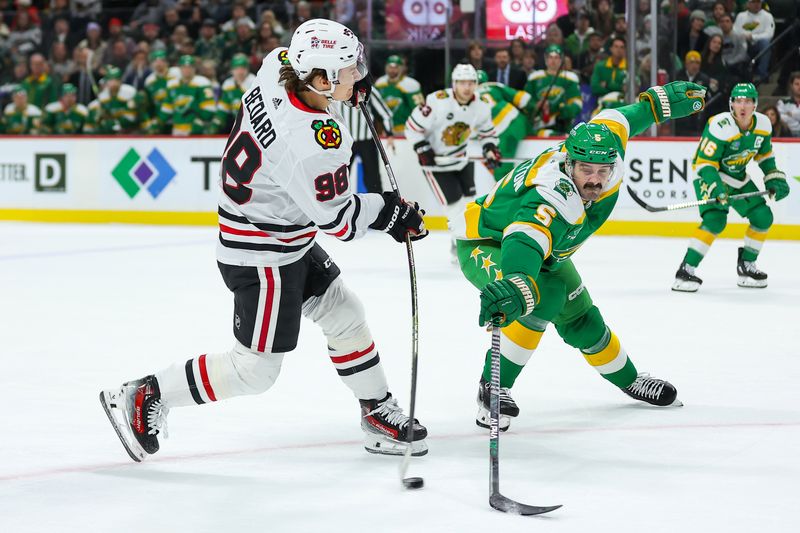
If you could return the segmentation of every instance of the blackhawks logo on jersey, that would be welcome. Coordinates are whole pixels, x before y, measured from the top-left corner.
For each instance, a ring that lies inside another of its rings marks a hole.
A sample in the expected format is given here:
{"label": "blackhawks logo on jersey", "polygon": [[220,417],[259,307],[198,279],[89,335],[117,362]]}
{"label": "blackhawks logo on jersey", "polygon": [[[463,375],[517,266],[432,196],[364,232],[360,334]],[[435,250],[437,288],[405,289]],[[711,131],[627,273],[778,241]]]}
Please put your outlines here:
{"label": "blackhawks logo on jersey", "polygon": [[558,193],[563,196],[565,200],[570,196],[574,195],[574,188],[572,183],[568,180],[564,178],[560,178],[555,187],[554,190]]}
{"label": "blackhawks logo on jersey", "polygon": [[288,58],[288,54],[287,50],[280,51],[277,57],[282,65],[289,65],[290,63]]}
{"label": "blackhawks logo on jersey", "polygon": [[448,94],[445,90],[441,90],[437,92],[436,93],[435,95],[437,99],[444,99],[448,98]]}
{"label": "blackhawks logo on jersey", "polygon": [[459,146],[467,142],[471,131],[470,127],[465,123],[459,121],[447,127],[442,134],[442,140],[446,146]]}
{"label": "blackhawks logo on jersey", "polygon": [[342,139],[340,127],[332,118],[325,121],[321,120],[314,120],[311,124],[312,129],[315,131],[315,139],[317,143],[325,149],[333,148],[337,148],[340,146]]}

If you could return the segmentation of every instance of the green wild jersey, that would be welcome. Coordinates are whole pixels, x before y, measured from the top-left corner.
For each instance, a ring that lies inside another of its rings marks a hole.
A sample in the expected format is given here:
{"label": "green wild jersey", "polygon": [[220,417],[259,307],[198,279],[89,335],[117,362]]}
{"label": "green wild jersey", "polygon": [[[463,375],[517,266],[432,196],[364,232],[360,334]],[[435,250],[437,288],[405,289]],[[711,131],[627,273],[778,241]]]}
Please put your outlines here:
{"label": "green wild jersey", "polygon": [[35,134],[39,133],[42,113],[40,109],[32,104],[28,104],[25,110],[18,110],[13,103],[6,105],[2,119],[2,131],[7,134]]}
{"label": "green wild jersey", "polygon": [[696,174],[702,179],[707,186],[722,182],[735,189],[743,187],[750,179],[746,172],[747,164],[754,159],[765,174],[775,169],[776,167],[771,141],[771,123],[764,114],[757,112],[753,115],[750,127],[745,130],[740,129],[730,112],[724,112],[709,118],[700,140],[693,163]]}
{"label": "green wild jersey", "polygon": [[223,82],[216,115],[218,129],[223,128],[231,120],[236,116],[241,106],[241,99],[244,93],[256,79],[255,75],[249,73],[241,85],[238,84],[233,77],[230,77]]}
{"label": "green wild jersey", "polygon": [[495,82],[487,82],[480,85],[477,92],[488,100],[491,106],[492,119],[497,133],[501,135],[516,118],[521,117],[526,118],[519,111],[527,112],[532,111],[535,107],[536,103],[529,93],[517,90],[503,84]]}
{"label": "green wild jersey", "polygon": [[519,165],[501,180],[489,194],[477,199],[468,205],[465,212],[467,239],[490,239],[502,243],[500,265],[502,273],[522,273],[535,281],[540,271],[557,271],[607,219],[615,206],[624,171],[623,161],[628,138],[643,132],[655,122],[649,103],[639,102],[614,110],[605,110],[591,121],[607,125],[618,141],[619,155],[614,172],[597,201],[584,203],[570,177],[565,174],[564,163],[566,152],[562,142],[533,159]]}
{"label": "green wild jersey", "polygon": [[595,64],[591,79],[591,87],[592,93],[596,96],[601,96],[615,91],[624,92],[624,87],[627,75],[627,64],[624,58],[618,66],[614,66],[611,56],[610,58],[600,60]]}
{"label": "green wild jersey", "polygon": [[162,103],[159,116],[165,124],[172,124],[172,133],[176,135],[205,134],[214,133],[216,128],[213,121],[216,110],[216,105],[210,81],[205,77],[197,75],[187,83],[181,79],[169,79],[167,86],[167,96]]}
{"label": "green wild jersey", "polygon": [[547,104],[542,106],[539,113],[540,127],[553,126],[558,120],[567,129],[581,112],[582,103],[578,76],[570,71],[560,71],[557,78],[545,70],[538,70],[531,73],[525,86],[525,91],[532,96],[535,108],[539,108],[539,102],[546,97]]}
{"label": "green wild jersey", "polygon": [[159,76],[156,72],[152,72],[145,80],[144,88],[140,92],[140,115],[143,128],[147,133],[165,133],[164,127],[159,118],[159,111],[162,104],[167,95],[167,83],[170,78],[169,72],[166,76]]}
{"label": "green wild jersey", "polygon": [[402,134],[405,128],[405,124],[412,111],[418,106],[424,104],[425,98],[421,91],[421,87],[418,81],[405,75],[400,77],[398,81],[394,82],[389,81],[389,77],[385,75],[378,78],[374,86],[378,90],[392,113],[393,131],[397,134]]}
{"label": "green wild jersey", "polygon": [[106,88],[88,105],[89,117],[84,127],[84,133],[111,134],[130,131],[137,127],[137,104],[136,91],[134,87],[123,83],[117,93],[113,94]]}
{"label": "green wild jersey", "polygon": [[42,123],[42,132],[50,134],[77,134],[82,133],[84,125],[88,118],[88,111],[86,107],[79,103],[72,106],[66,110],[60,100],[49,104],[45,107],[45,111]]}

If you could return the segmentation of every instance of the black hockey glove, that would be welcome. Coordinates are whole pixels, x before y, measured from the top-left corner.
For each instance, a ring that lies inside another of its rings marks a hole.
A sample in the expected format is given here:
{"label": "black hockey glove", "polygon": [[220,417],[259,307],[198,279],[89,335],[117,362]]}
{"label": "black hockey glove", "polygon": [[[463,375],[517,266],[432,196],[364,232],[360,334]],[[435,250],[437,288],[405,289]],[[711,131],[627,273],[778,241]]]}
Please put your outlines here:
{"label": "black hockey glove", "polygon": [[424,225],[423,216],[426,212],[420,209],[417,203],[412,204],[402,199],[396,192],[391,191],[382,193],[385,205],[374,222],[368,227],[389,233],[397,242],[405,242],[406,233],[411,233],[411,240],[420,240],[429,234]]}
{"label": "black hockey glove", "polygon": [[501,154],[497,146],[492,143],[487,143],[483,145],[483,155],[485,162],[485,164],[490,171],[493,171],[501,165]]}
{"label": "black hockey glove", "polygon": [[435,166],[435,154],[431,146],[427,141],[423,140],[415,144],[413,147],[417,154],[420,166],[428,167]]}
{"label": "black hockey glove", "polygon": [[361,102],[368,103],[372,90],[372,77],[368,74],[363,78],[354,84],[352,96],[347,100],[344,103],[350,107],[357,108]]}

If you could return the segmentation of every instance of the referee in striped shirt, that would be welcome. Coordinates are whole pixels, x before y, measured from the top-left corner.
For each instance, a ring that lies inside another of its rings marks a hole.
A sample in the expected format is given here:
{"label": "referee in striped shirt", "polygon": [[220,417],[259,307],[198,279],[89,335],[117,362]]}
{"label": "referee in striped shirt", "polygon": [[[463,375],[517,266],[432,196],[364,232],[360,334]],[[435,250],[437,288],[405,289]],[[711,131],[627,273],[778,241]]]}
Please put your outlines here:
{"label": "referee in striped shirt", "polygon": [[[340,105],[339,109],[344,119],[345,124],[354,141],[352,147],[351,166],[356,155],[361,156],[364,184],[368,193],[378,193],[383,192],[379,167],[379,154],[365,119],[359,108],[355,108],[344,105]],[[377,90],[372,90],[368,101],[378,134],[391,138],[392,132],[392,113]]]}

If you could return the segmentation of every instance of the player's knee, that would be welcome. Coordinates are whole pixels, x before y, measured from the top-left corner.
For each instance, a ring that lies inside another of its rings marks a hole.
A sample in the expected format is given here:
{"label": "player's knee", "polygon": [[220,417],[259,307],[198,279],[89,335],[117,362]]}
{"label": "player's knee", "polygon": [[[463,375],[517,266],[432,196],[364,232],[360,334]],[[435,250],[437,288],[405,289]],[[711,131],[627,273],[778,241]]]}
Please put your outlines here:
{"label": "player's knee", "polygon": [[584,313],[578,317],[568,322],[556,326],[557,331],[564,341],[571,346],[580,349],[585,349],[593,346],[599,342],[606,333],[606,325],[599,310],[596,306],[592,306]]}
{"label": "player's knee", "polygon": [[714,235],[719,235],[725,229],[727,222],[727,214],[725,211],[717,209],[711,209],[702,214],[702,227]]}
{"label": "player's knee", "polygon": [[756,229],[763,231],[765,231],[770,228],[774,221],[774,217],[770,208],[765,204],[761,204],[755,208],[749,213],[747,218],[749,219],[751,225]]}
{"label": "player's knee", "polygon": [[229,354],[230,361],[241,385],[245,394],[260,394],[269,389],[275,382],[280,372],[284,353],[264,353],[256,352],[238,342]]}
{"label": "player's knee", "polygon": [[337,278],[328,288],[322,296],[309,299],[304,305],[303,311],[306,316],[311,319],[321,327],[331,346],[346,339],[357,339],[369,338],[370,334],[366,322],[365,313],[363,305],[357,296],[347,288],[341,278]]}

